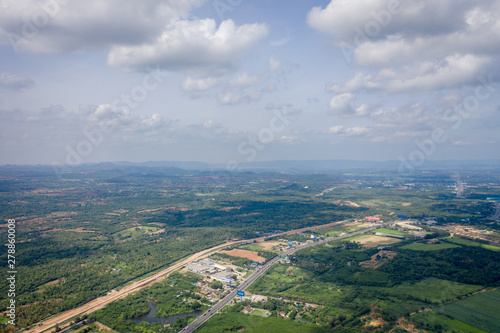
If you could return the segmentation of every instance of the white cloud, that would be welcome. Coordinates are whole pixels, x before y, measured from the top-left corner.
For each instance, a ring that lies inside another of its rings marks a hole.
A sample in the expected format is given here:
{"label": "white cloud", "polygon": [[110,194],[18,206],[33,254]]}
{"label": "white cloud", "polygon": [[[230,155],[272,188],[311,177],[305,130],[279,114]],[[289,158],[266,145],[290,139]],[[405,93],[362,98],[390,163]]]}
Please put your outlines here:
{"label": "white cloud", "polygon": [[30,78],[23,75],[6,72],[0,72],[0,88],[12,90],[23,90],[34,86],[34,81]]}
{"label": "white cloud", "polygon": [[181,84],[181,89],[186,92],[202,92],[210,89],[216,86],[220,83],[221,79],[216,77],[199,78],[195,78],[188,76]]}
{"label": "white cloud", "polygon": [[332,127],[327,131],[331,134],[346,137],[362,136],[369,133],[370,129],[366,127],[362,126],[350,127],[345,127],[340,125]]}
{"label": "white cloud", "polygon": [[238,26],[231,20],[223,21],[218,28],[214,19],[202,19],[200,20],[180,20],[167,26],[160,36],[151,42],[135,46],[117,46],[112,48],[108,56],[107,62],[111,67],[123,70],[133,70],[142,69],[148,66],[159,65],[168,69],[184,69],[200,67],[221,66],[231,66],[233,62],[242,56],[260,40],[268,34],[268,28],[263,24],[247,24]]}
{"label": "white cloud", "polygon": [[243,88],[255,85],[261,83],[265,77],[260,77],[256,75],[249,75],[248,72],[243,72],[230,80],[229,85],[236,88]]}
{"label": "white cloud", "polygon": [[332,98],[329,105],[330,112],[329,113],[333,115],[346,115],[351,114],[353,113],[353,109],[351,105],[351,103],[355,98],[356,96],[350,93],[342,93],[344,94],[337,95]]}
{"label": "white cloud", "polygon": [[222,90],[217,94],[217,98],[218,102],[222,105],[233,105],[243,103],[250,103],[261,100],[263,96],[264,90],[253,90],[247,93],[240,90],[231,89],[229,90]]}
{"label": "white cloud", "polygon": [[329,133],[332,134],[337,134],[341,133],[344,128],[344,126],[339,125],[337,126],[336,126],[329,128]]}
{"label": "white cloud", "polygon": [[[463,1],[445,0],[438,1],[430,0],[421,0],[417,1],[407,0],[360,0],[356,1],[344,0],[332,0],[325,8],[317,7],[312,8],[307,17],[307,23],[319,31],[334,35],[338,43],[343,42],[353,45],[369,39],[375,40],[383,39],[395,34],[401,34],[407,37],[422,35],[430,36],[447,34],[467,27],[465,19],[469,12],[477,8],[490,8],[494,2],[490,0]],[[484,19],[476,20],[469,19],[468,22],[484,22]]]}
{"label": "white cloud", "polygon": [[172,120],[166,119],[157,114],[150,116],[138,115],[107,104],[101,104],[95,108],[95,110],[87,116],[86,128],[99,128],[102,126],[110,127],[114,133],[126,132],[136,134],[157,130],[168,127],[172,122]]}
{"label": "white cloud", "polygon": [[392,92],[432,91],[460,86],[464,84],[474,84],[477,80],[477,76],[486,69],[491,62],[491,59],[487,57],[482,57],[471,54],[461,55],[455,54],[447,57],[440,63],[429,61],[423,62],[419,62],[411,66],[405,66],[401,68],[383,68],[375,75],[368,74],[364,72],[359,72],[342,86],[338,85],[331,85],[327,86],[327,91],[336,93],[357,92],[361,90],[382,90]]}
{"label": "white cloud", "polygon": [[206,0],[129,0],[125,2],[120,0],[88,0],[84,1],[74,0],[41,1],[35,0],[4,0],[6,7],[0,13],[0,43],[9,45],[13,37],[16,41],[17,47],[22,51],[52,53],[98,49],[107,49],[112,45],[126,45],[142,43],[160,35],[164,26],[170,22],[187,16],[192,9],[203,4]]}
{"label": "white cloud", "polygon": [[[481,0],[472,2],[447,0],[443,1],[424,0],[416,1],[392,1],[359,0],[361,1],[333,1],[324,9],[317,7],[311,10],[308,17],[309,24],[318,30],[333,34],[337,43],[348,53],[352,52],[357,64],[364,66],[378,67],[403,65],[411,62],[441,59],[452,54],[497,55],[500,50],[500,44],[494,42],[500,40],[500,5],[499,1]],[[391,14],[390,3],[401,2],[400,14]],[[372,31],[379,31],[373,35]]]}
{"label": "white cloud", "polygon": [[280,61],[274,57],[271,57],[270,60],[269,66],[269,70],[272,72],[274,72],[278,70],[280,66]]}
{"label": "white cloud", "polygon": [[342,135],[345,136],[361,136],[366,134],[370,132],[369,128],[365,127],[361,127],[357,126],[357,127],[348,128],[343,131]]}

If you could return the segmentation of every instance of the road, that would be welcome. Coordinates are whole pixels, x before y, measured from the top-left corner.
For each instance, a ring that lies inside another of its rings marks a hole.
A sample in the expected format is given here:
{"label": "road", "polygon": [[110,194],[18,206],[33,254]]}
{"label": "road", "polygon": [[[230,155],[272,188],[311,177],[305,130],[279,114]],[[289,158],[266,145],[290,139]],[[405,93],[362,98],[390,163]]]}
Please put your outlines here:
{"label": "road", "polygon": [[259,277],[263,274],[280,259],[280,256],[288,256],[299,250],[332,241],[351,237],[371,231],[375,230],[376,226],[371,228],[365,229],[338,237],[329,237],[323,240],[316,242],[302,245],[298,247],[291,248],[283,252],[255,270],[247,279],[234,290],[210,309],[197,318],[182,330],[183,333],[190,333],[196,330],[201,325],[233,300],[237,295],[237,290],[243,291],[253,283]]}
{"label": "road", "polygon": [[165,278],[173,272],[192,262],[200,259],[214,251],[225,247],[229,245],[233,245],[243,242],[241,241],[233,241],[235,242],[226,243],[201,251],[171,266],[166,269],[138,281],[132,283],[117,291],[114,290],[110,292],[105,296],[97,298],[82,306],[59,314],[42,322],[41,322],[31,329],[24,331],[27,333],[40,333],[46,331],[71,319],[76,316],[80,316],[84,314],[89,314],[101,308],[114,301],[124,297],[141,289]]}
{"label": "road", "polygon": [[112,290],[106,295],[93,300],[80,307],[63,312],[36,324],[37,325],[28,330],[21,330],[21,332],[30,333],[41,333],[49,330],[53,328],[57,325],[61,325],[75,317],[94,312],[104,307],[110,303],[142,289],[164,279],[177,270],[193,262],[203,258],[215,251],[231,245],[263,241],[267,238],[272,237],[302,232],[310,230],[315,230],[344,224],[348,220],[298,229],[276,234],[269,236],[253,239],[234,241],[222,244],[216,246],[199,252],[163,270],[141,280],[131,283],[118,291]]}
{"label": "road", "polygon": [[496,209],[497,209],[495,213],[492,217],[488,218],[491,220],[496,220],[500,219],[500,203],[496,203]]}

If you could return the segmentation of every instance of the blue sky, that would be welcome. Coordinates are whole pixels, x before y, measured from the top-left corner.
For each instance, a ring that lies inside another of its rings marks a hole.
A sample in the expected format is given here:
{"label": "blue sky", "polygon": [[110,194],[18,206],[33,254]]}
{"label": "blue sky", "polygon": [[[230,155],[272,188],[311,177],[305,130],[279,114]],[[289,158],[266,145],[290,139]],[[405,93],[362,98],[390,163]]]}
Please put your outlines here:
{"label": "blue sky", "polygon": [[500,1],[362,0],[303,1],[265,0],[134,0],[126,1],[26,0],[22,1],[0,0],[0,164],[67,164],[112,161],[182,160],[233,163],[283,159],[405,160],[417,166],[428,160],[451,159],[500,159],[500,98],[498,81],[500,45]]}

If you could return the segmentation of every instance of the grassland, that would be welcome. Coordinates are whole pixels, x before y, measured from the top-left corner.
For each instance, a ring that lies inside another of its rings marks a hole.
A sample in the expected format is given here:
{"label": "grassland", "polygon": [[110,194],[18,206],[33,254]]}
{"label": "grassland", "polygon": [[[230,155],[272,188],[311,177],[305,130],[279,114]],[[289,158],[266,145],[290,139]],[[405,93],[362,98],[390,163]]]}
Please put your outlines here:
{"label": "grassland", "polygon": [[495,246],[487,244],[484,244],[461,238],[455,237],[446,237],[445,240],[452,243],[461,245],[472,246],[479,246],[486,249],[496,251],[500,251],[500,247]]}
{"label": "grassland", "polygon": [[401,242],[401,239],[396,239],[398,238],[380,236],[372,235],[362,235],[362,237],[357,238],[355,241],[363,245],[364,247],[369,248],[375,247],[379,245],[389,245]]}
{"label": "grassland", "polygon": [[405,249],[417,251],[431,251],[448,249],[452,248],[456,248],[460,247],[458,245],[450,244],[431,244],[415,243],[414,243],[406,245],[401,248]]}
{"label": "grassland", "polygon": [[376,232],[388,234],[401,236],[405,236],[408,235],[404,233],[399,231],[385,228],[379,228],[374,231],[374,233]]}
{"label": "grassland", "polygon": [[245,245],[239,246],[238,248],[247,250],[252,251],[257,251],[257,252],[265,250],[264,247],[257,245],[251,244],[247,244]]}
{"label": "grassland", "polygon": [[475,327],[467,324],[461,321],[444,316],[441,316],[434,312],[422,312],[415,314],[412,318],[413,320],[419,322],[421,327],[426,328],[424,329],[429,330],[432,328],[438,328],[442,333],[444,327],[444,332],[451,332],[474,333],[489,333],[489,332]]}
{"label": "grassland", "polygon": [[250,315],[264,317],[268,317],[270,313],[266,310],[258,309],[254,309],[250,314]]}
{"label": "grassland", "polygon": [[490,332],[496,332],[500,326],[500,291],[496,290],[489,292],[481,293],[453,303],[444,305],[437,310],[437,313],[450,317],[463,322],[467,324],[484,330]]}
{"label": "grassland", "polygon": [[226,314],[216,315],[200,327],[197,332],[204,333],[213,333],[243,331],[247,333],[273,333],[277,332],[298,333],[318,333],[329,332],[325,329],[314,324],[306,324],[295,321],[272,317],[266,318],[255,316],[245,315],[237,313],[224,313]]}
{"label": "grassland", "polygon": [[411,296],[412,298],[427,302],[438,303],[453,299],[460,296],[475,292],[482,289],[482,286],[464,284],[435,278],[428,278],[416,283],[405,283],[391,288],[379,287],[372,287],[372,289],[388,295],[401,296]]}

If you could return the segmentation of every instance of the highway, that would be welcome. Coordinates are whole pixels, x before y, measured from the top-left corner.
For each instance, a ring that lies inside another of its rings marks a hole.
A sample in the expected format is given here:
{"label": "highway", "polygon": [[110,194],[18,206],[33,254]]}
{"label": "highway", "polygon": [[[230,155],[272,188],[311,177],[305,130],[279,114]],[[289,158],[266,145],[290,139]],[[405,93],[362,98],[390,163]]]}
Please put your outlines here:
{"label": "highway", "polygon": [[312,243],[308,243],[297,247],[293,247],[281,253],[262,266],[260,266],[241,284],[234,290],[210,309],[197,318],[182,330],[183,333],[189,333],[193,332],[213,315],[215,314],[232,301],[237,295],[237,291],[243,291],[253,283],[259,277],[269,269],[274,264],[280,259],[280,256],[288,256],[299,250],[332,241],[351,237],[375,230],[376,226],[371,228],[365,229],[359,231],[336,237],[329,237],[323,240]]}
{"label": "highway", "polygon": [[[217,245],[217,246],[201,251],[192,255],[187,258],[182,260],[171,266],[152,275],[131,283],[125,286],[118,291],[112,290],[106,295],[95,299],[79,307],[60,313],[34,325],[28,329],[23,329],[19,332],[32,333],[37,333],[46,332],[52,329],[57,325],[61,325],[68,322],[73,318],[85,314],[89,314],[102,308],[108,304],[151,285],[156,282],[160,281],[168,276],[173,272],[191,263],[208,256],[213,252],[231,245],[242,244],[264,241],[268,236],[258,238],[235,241]],[[348,221],[347,220],[335,222],[327,224],[297,229],[271,235],[273,237],[290,234],[342,225]]]}

